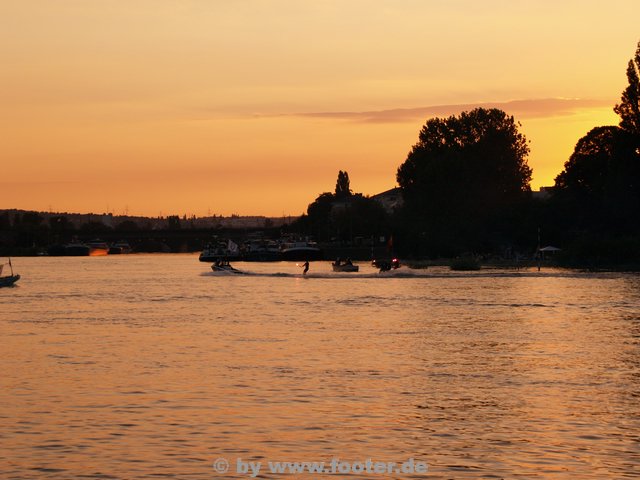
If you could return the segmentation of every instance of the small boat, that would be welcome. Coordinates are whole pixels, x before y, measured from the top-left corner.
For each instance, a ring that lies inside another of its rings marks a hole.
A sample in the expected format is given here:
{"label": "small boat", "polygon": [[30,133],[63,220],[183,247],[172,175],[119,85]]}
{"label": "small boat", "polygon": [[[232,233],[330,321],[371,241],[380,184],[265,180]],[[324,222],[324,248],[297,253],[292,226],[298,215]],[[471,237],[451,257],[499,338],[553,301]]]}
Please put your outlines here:
{"label": "small boat", "polygon": [[89,246],[76,240],[73,240],[72,243],[64,244],[54,244],[49,246],[46,253],[50,256],[89,256],[91,249]]}
{"label": "small boat", "polygon": [[338,265],[332,264],[333,271],[336,272],[358,272],[359,270],[359,266],[355,265],[346,265],[348,264]]}
{"label": "small boat", "polygon": [[[20,279],[20,275],[14,274],[10,257],[8,263],[0,265],[0,287],[12,286]],[[4,265],[8,264],[11,270],[11,274],[7,276],[1,276]]]}
{"label": "small boat", "polygon": [[373,260],[372,265],[380,269],[380,273],[394,269],[398,269],[400,266],[400,261],[396,258],[389,260],[381,260],[379,259]]}
{"label": "small boat", "polygon": [[129,243],[125,241],[120,241],[110,246],[109,249],[108,253],[109,255],[118,254],[128,254],[132,252],[132,249]]}
{"label": "small boat", "polygon": [[109,251],[109,247],[107,243],[98,239],[96,239],[86,243],[89,248],[89,256],[103,256],[108,255]]}
{"label": "small boat", "polygon": [[343,262],[339,259],[332,263],[332,267],[334,272],[359,272],[359,266],[352,264],[350,260]]}
{"label": "small boat", "polygon": [[222,272],[236,274],[242,274],[245,273],[241,271],[236,269],[230,265],[228,261],[216,261],[211,267],[214,272]]}

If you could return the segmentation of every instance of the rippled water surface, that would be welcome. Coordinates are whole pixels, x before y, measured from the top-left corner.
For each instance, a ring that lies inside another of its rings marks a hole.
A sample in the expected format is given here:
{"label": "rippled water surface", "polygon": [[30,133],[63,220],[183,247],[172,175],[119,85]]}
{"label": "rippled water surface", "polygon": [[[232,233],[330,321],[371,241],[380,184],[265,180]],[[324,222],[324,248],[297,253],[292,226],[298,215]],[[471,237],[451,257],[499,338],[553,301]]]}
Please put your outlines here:
{"label": "rippled water surface", "polygon": [[[14,269],[23,276],[16,288],[0,288],[0,479],[54,478],[166,478],[185,479],[250,478],[236,471],[237,458],[256,461],[329,461],[336,457],[350,461],[404,461],[412,457],[429,463],[427,475],[362,473],[348,478],[632,478],[640,477],[640,277],[633,274],[594,274],[553,270],[456,274],[443,270],[400,271],[381,276],[364,264],[359,274],[332,274],[328,263],[312,263],[309,279],[292,263],[235,265],[253,275],[214,274],[193,255],[134,255],[93,258],[15,258]],[[343,475],[274,475],[262,469],[260,478],[347,478]],[[228,474],[215,473],[212,463],[220,457],[231,462]]]}

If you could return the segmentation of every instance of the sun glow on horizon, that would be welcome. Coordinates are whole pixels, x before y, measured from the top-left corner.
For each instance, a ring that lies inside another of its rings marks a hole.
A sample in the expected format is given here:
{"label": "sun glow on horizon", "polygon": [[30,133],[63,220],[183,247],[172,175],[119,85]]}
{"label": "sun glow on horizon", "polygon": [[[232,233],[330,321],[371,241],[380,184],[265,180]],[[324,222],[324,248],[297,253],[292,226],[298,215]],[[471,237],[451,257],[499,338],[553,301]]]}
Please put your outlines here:
{"label": "sun glow on horizon", "polygon": [[521,122],[523,132],[530,141],[534,188],[552,183],[580,137],[596,126],[618,123],[612,109],[625,85],[625,68],[637,42],[637,1],[616,1],[613,6],[590,2],[579,6],[542,1],[530,6],[489,2],[480,7],[470,0],[450,3],[384,0],[303,4],[290,0],[248,0],[234,4],[196,0],[169,0],[98,4],[69,0],[51,3],[36,0],[3,3],[5,14],[0,20],[0,58],[5,66],[0,78],[3,179],[0,183],[0,208],[66,211],[127,212],[143,215],[184,214],[299,215],[320,192],[333,190],[337,170],[348,170],[354,191],[372,194],[394,187],[396,171],[417,139],[420,128],[429,117],[456,114],[476,106],[498,106]]}

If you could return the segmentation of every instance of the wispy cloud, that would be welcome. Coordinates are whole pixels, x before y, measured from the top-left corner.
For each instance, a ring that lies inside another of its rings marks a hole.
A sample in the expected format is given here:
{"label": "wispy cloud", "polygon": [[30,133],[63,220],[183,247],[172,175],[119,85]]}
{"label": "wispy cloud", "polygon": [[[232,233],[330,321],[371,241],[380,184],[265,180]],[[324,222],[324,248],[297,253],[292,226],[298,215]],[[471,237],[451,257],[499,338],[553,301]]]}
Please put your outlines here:
{"label": "wispy cloud", "polygon": [[516,100],[504,102],[495,102],[464,104],[441,105],[411,108],[404,108],[355,112],[344,111],[326,112],[310,112],[291,114],[286,115],[302,117],[336,119],[366,123],[391,123],[421,120],[436,116],[447,116],[481,107],[486,108],[499,108],[519,119],[526,119],[552,117],[570,115],[582,109],[614,106],[610,100],[554,98],[541,99]]}

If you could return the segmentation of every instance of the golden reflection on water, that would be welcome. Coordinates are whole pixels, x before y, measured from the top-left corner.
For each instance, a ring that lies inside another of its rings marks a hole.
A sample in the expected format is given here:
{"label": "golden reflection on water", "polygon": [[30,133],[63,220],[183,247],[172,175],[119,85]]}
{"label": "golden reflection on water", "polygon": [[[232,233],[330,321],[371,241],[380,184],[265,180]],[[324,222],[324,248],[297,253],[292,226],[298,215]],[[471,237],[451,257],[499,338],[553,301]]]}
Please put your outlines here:
{"label": "golden reflection on water", "polygon": [[[264,274],[233,278],[213,275],[191,255],[24,259],[20,262],[21,286],[0,291],[0,348],[3,352],[0,403],[0,440],[6,461],[0,467],[1,478],[188,478],[222,478],[211,469],[216,458],[272,461],[329,461],[334,457],[351,460],[403,461],[413,457],[429,463],[429,478],[617,478],[636,475],[639,465],[638,359],[640,277],[620,274],[597,275],[553,271],[521,274],[452,275],[432,269],[405,278],[332,277],[327,266],[314,262],[311,279],[271,273],[300,274],[294,264],[244,264],[239,267]],[[248,478],[232,471],[223,478]],[[356,478],[384,478],[370,473]],[[423,478],[419,475],[400,475],[396,478]],[[260,478],[284,478],[268,474]]]}

